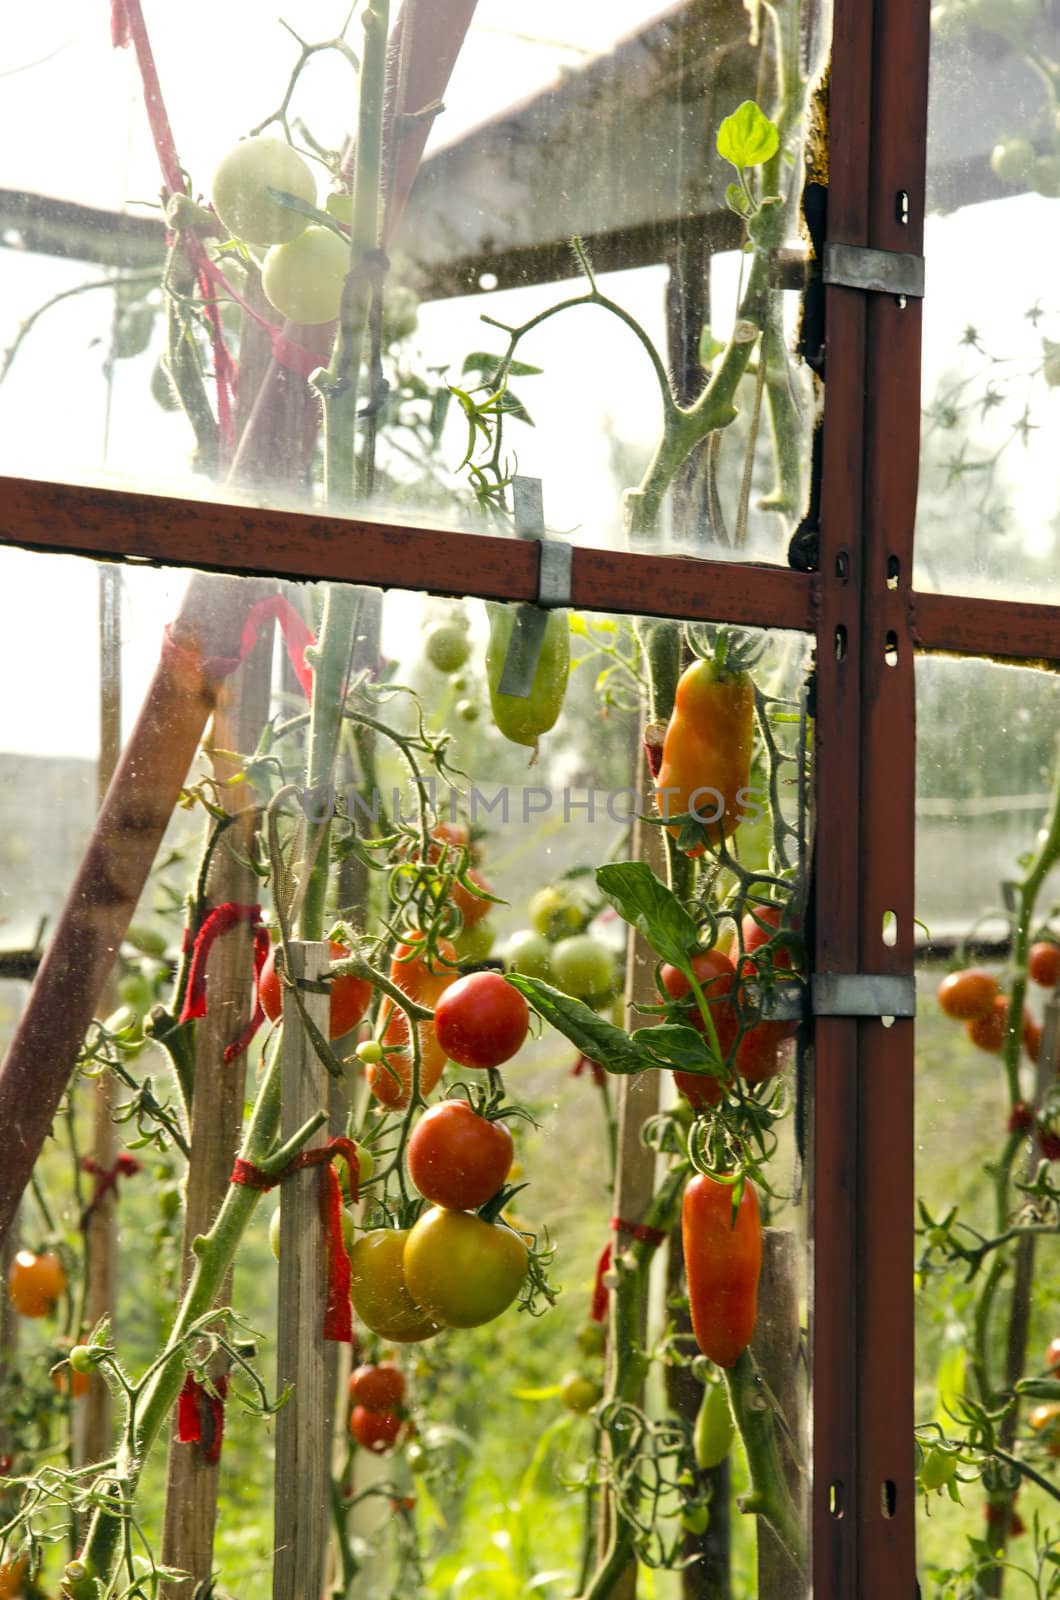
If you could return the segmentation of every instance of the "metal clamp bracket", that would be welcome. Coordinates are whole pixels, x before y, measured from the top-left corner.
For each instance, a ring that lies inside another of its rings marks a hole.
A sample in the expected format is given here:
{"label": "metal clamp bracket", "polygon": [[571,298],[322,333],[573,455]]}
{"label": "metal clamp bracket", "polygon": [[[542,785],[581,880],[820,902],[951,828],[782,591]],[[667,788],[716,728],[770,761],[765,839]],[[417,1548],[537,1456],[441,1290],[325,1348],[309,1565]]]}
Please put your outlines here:
{"label": "metal clamp bracket", "polygon": [[923,255],[883,250],[850,244],[830,242],[825,244],[823,258],[823,280],[825,284],[833,284],[868,291],[920,299],[925,294],[925,261]]}
{"label": "metal clamp bracket", "polygon": [[915,980],[912,976],[856,973],[817,973],[812,980],[812,1008],[814,1016],[860,1018],[912,1018],[916,1012],[916,995]]}
{"label": "metal clamp bracket", "polygon": [[537,541],[539,551],[538,592],[536,604],[516,604],[512,633],[498,686],[500,693],[523,699],[531,694],[547,626],[549,610],[569,606],[571,602],[573,551],[569,542],[544,538],[543,496],[540,479],[515,475],[512,480],[515,527],[518,538]]}

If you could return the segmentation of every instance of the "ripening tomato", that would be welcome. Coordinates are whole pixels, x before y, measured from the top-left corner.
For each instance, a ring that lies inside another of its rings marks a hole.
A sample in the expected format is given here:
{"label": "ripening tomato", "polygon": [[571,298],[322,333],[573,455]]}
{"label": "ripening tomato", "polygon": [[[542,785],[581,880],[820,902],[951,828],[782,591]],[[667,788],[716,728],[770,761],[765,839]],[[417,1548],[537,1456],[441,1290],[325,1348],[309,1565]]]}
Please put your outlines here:
{"label": "ripening tomato", "polygon": [[58,1393],[65,1396],[69,1393],[74,1400],[81,1398],[88,1390],[90,1380],[89,1373],[75,1369],[60,1366],[52,1374],[53,1383]]}
{"label": "ripening tomato", "polygon": [[1060,945],[1051,941],[1040,941],[1031,946],[1028,955],[1028,974],[1032,981],[1043,987],[1054,988],[1060,980]]}
{"label": "ripening tomato", "polygon": [[977,969],[969,969],[947,975],[939,986],[937,996],[940,1007],[948,1016],[960,1020],[973,1020],[987,1015],[993,1007],[999,993],[997,981],[990,973]]}
{"label": "ripening tomato", "polygon": [[489,914],[494,902],[486,897],[494,894],[492,887],[480,872],[471,867],[466,875],[467,880],[475,888],[469,888],[459,881],[453,881],[450,890],[450,896],[462,916],[464,929],[472,928]]}
{"label": "ripening tomato", "polygon": [[375,1454],[384,1454],[394,1447],[401,1430],[402,1420],[395,1410],[374,1411],[357,1404],[352,1410],[349,1422],[349,1431],[359,1445]]}
{"label": "ripening tomato", "polygon": [[1060,1377],[1060,1336],[1053,1339],[1047,1348],[1045,1362],[1046,1367],[1053,1376]]}
{"label": "ripening tomato", "polygon": [[17,1600],[22,1594],[28,1568],[28,1560],[24,1557],[19,1557],[14,1560],[0,1565],[0,1600]]}
{"label": "ripening tomato", "polygon": [[[406,1014],[387,1000],[382,1008],[383,1042],[387,1052],[384,1060],[367,1065],[366,1077],[373,1096],[381,1103],[393,1109],[404,1109],[410,1102],[414,1065],[410,1044],[409,1024]],[[446,1052],[438,1042],[431,1020],[416,1023],[420,1052],[420,1094],[428,1096],[437,1085],[445,1066]]]}
{"label": "ripening tomato", "polygon": [[1050,1454],[1060,1459],[1060,1403],[1051,1402],[1034,1407],[1027,1418],[1030,1428],[1040,1434],[1047,1445]]}
{"label": "ripening tomato", "polygon": [[787,916],[788,907],[772,903],[755,906],[744,915],[741,924],[741,933],[745,954],[752,955],[764,946],[770,945],[773,967],[790,971],[794,966],[801,967],[801,920],[795,912]]}
{"label": "ripening tomato", "polygon": [[610,997],[615,985],[615,959],[609,947],[587,932],[565,938],[554,944],[551,950],[552,982],[565,994],[581,1000],[593,1009],[600,1009]]}
{"label": "ripening tomato", "polygon": [[409,1233],[404,1252],[403,1266],[409,1292],[440,1325],[464,1328],[479,1326],[499,1316],[515,1299],[528,1269],[528,1251],[523,1238],[506,1226],[490,1223],[471,1213],[434,1207],[421,1216]]}
{"label": "ripening tomato", "polygon": [[[732,961],[725,951],[715,948],[697,953],[692,959],[692,969],[709,1006],[723,1060],[729,1054],[738,1030],[738,1019],[732,998],[736,977]],[[680,969],[664,963],[659,976],[666,996],[673,1000],[683,1000],[691,995],[691,986],[687,977]],[[683,1009],[683,1021],[701,1033],[706,1033],[706,1025],[693,996]]]}
{"label": "ripening tomato", "polygon": [[734,1219],[732,1205],[733,1187],[698,1172],[688,1183],[682,1201],[682,1236],[692,1324],[699,1350],[720,1366],[732,1367],[749,1344],[756,1322],[758,1283],[762,1257],[762,1234],[757,1194],[751,1182],[746,1180]]}
{"label": "ripening tomato", "polygon": [[447,1100],[427,1110],[410,1136],[407,1152],[408,1168],[412,1181],[422,1195],[436,1204],[454,1210],[471,1211],[486,1203],[502,1187],[512,1166],[514,1151],[512,1136],[504,1123],[479,1116],[464,1100]]}
{"label": "ripening tomato", "polygon": [[67,1278],[59,1256],[51,1252],[45,1252],[39,1255],[23,1250],[17,1253],[10,1265],[8,1276],[8,1287],[11,1303],[19,1314],[28,1318],[42,1317],[49,1313],[66,1290]]}
{"label": "ripening tomato", "polygon": [[416,1343],[431,1337],[439,1331],[439,1326],[413,1298],[406,1282],[403,1262],[404,1252],[410,1229],[376,1229],[361,1236],[349,1252],[351,1271],[351,1298],[354,1309],[367,1327],[381,1337],[397,1343]]}
{"label": "ripening tomato", "polygon": [[984,1051],[995,1053],[1001,1050],[1007,1029],[1008,1019],[1008,1003],[1005,996],[997,994],[989,1011],[966,1022],[965,1030],[971,1042]]}
{"label": "ripening tomato", "polygon": [[434,1029],[438,1043],[448,1057],[466,1067],[482,1069],[497,1067],[514,1056],[524,1042],[529,1026],[529,1010],[525,999],[498,972],[486,971],[469,974],[447,989],[435,1008]]}
{"label": "ripening tomato", "polygon": [[[711,845],[733,833],[742,819],[749,784],[754,732],[754,688],[749,674],[709,660],[696,660],[684,671],[677,685],[674,708],[666,730],[656,786],[660,814],[664,819],[690,814],[703,822]],[[703,844],[686,852],[693,856],[703,854]],[[668,830],[677,839],[682,829],[675,825]]]}
{"label": "ripening tomato", "polygon": [[548,940],[555,941],[582,931],[589,921],[589,913],[574,887],[566,883],[548,886],[536,892],[529,902],[529,919],[532,930]]}
{"label": "ripening tomato", "polygon": [[1037,1063],[1041,1048],[1042,1034],[1042,1027],[1032,1018],[1025,1014],[1023,1018],[1022,1031],[1023,1044],[1030,1061]]}
{"label": "ripening tomato", "polygon": [[359,1365],[351,1374],[348,1386],[349,1397],[352,1404],[373,1412],[384,1412],[397,1410],[403,1404],[406,1386],[405,1377],[400,1367],[394,1362],[385,1361],[380,1363]]}
{"label": "ripening tomato", "polygon": [[[367,981],[352,975],[336,977],[330,984],[329,1039],[336,1039],[349,1032],[364,1016],[372,996],[372,985]],[[266,1015],[274,1024],[282,1018],[284,999],[283,986],[276,968],[276,961],[280,946],[274,946],[270,951],[259,981],[259,996]],[[330,941],[331,961],[338,961],[350,955],[349,949],[336,941]]]}
{"label": "ripening tomato", "polygon": [[459,976],[457,952],[452,942],[444,938],[436,939],[433,951],[428,952],[424,935],[415,930],[403,941],[396,946],[390,964],[390,980],[410,998],[425,1006],[433,1008],[442,994]]}
{"label": "ripening tomato", "polygon": [[784,1063],[783,1045],[795,1035],[797,1025],[792,1022],[767,1019],[755,1023],[744,1032],[737,1047],[735,1061],[736,1070],[750,1087],[766,1081],[780,1073]]}
{"label": "ripening tomato", "polygon": [[258,245],[270,245],[296,238],[306,228],[306,217],[273,199],[266,191],[271,188],[291,194],[311,204],[316,200],[316,185],[311,171],[299,154],[283,141],[275,138],[253,137],[238,144],[223,157],[214,172],[211,182],[211,199],[218,216],[232,235]]}

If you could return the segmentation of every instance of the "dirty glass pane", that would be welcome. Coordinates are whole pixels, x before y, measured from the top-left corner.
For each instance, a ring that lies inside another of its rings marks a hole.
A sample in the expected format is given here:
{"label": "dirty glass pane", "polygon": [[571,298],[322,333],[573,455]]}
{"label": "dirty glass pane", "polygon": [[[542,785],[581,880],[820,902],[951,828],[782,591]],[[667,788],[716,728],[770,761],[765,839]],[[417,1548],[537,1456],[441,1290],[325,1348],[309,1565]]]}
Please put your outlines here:
{"label": "dirty glass pane", "polygon": [[919,745],[917,878],[921,941],[917,1030],[917,1277],[918,1571],[923,1594],[1034,1594],[1039,1573],[1048,1573],[1060,1530],[1056,1501],[1059,1404],[1060,1251],[1058,1247],[1060,1106],[1057,1095],[1060,861],[1060,828],[1055,737],[1060,691],[1055,675],[972,661],[918,661]]}
{"label": "dirty glass pane", "polygon": [[1058,591],[1057,387],[1060,382],[1060,319],[1055,262],[1060,239],[1060,128],[1056,123],[1055,64],[1060,52],[1060,23],[1055,8],[1013,0],[947,2],[933,8],[926,237],[927,291],[924,307],[923,428],[917,537],[917,585],[923,589],[1055,601]]}
{"label": "dirty glass pane", "polygon": [[[541,477],[547,529],[586,545],[621,547],[630,528],[656,548],[782,561],[808,502],[815,381],[800,352],[798,262],[783,268],[777,249],[801,243],[802,132],[829,21],[814,1],[749,13],[740,0],[661,7],[652,0],[583,7],[495,0],[409,6],[408,27],[383,0],[353,6],[302,0],[279,22],[246,5],[115,6],[116,50],[106,18],[67,1],[5,17],[0,228],[4,364],[0,395],[0,471],[44,478],[330,509],[469,528],[510,528],[512,472]],[[140,76],[147,42],[158,74],[149,128]],[[391,89],[404,84],[398,121],[384,84],[386,27],[392,28]],[[335,322],[346,271],[356,256],[339,342]],[[160,198],[186,187],[166,230]],[[820,329],[804,328],[809,361],[820,355]],[[77,139],[54,136],[56,106]],[[273,142],[232,153],[247,135]]]}
{"label": "dirty glass pane", "polygon": [[[0,944],[0,1091],[10,1156],[0,1177],[4,1222],[31,1171],[6,1241],[0,1355],[1,1569],[46,1594],[109,1578],[155,1593],[164,1566],[226,1593],[357,1597],[608,1592],[636,1562],[659,1597],[802,1595],[807,1444],[805,1171],[796,1136],[797,1030],[781,1008],[801,987],[810,808],[803,637],[436,600],[422,595],[103,567],[71,558],[18,557],[25,622],[5,631],[2,666],[10,683],[34,661],[28,714],[5,723]],[[336,1137],[335,1182],[294,1158]],[[34,651],[33,620],[45,604],[62,654]],[[733,1191],[710,1173],[744,1176],[736,1233],[729,1229]],[[119,763],[97,821],[97,783]],[[353,1151],[359,1198],[342,1163]]]}

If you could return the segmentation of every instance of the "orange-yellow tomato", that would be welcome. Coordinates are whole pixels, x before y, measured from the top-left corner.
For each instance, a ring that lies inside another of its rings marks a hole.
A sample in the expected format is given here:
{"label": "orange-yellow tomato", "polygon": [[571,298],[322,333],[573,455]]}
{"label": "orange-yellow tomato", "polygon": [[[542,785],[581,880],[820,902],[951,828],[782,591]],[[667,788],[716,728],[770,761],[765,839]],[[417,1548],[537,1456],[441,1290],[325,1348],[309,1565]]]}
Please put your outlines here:
{"label": "orange-yellow tomato", "polygon": [[41,1317],[47,1314],[64,1293],[66,1286],[66,1275],[59,1257],[55,1253],[47,1252],[37,1255],[29,1251],[19,1251],[9,1267],[8,1288],[11,1302],[20,1315],[29,1318]]}
{"label": "orange-yellow tomato", "polygon": [[[674,710],[666,730],[656,786],[660,815],[665,818],[690,814],[705,824],[709,841],[715,845],[735,830],[749,801],[748,789],[753,742],[754,694],[750,677],[743,671],[727,673],[708,660],[697,660],[684,671],[676,689]],[[690,856],[702,854],[702,845],[687,852]],[[681,828],[672,826],[669,831],[676,839]]]}

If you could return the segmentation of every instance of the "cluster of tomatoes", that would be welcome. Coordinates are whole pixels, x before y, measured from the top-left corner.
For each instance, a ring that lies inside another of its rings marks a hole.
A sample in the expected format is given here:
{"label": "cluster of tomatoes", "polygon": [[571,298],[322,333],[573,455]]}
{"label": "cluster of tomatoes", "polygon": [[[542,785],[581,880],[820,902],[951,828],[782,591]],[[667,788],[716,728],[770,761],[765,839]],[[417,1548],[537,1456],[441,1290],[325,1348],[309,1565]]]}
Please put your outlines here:
{"label": "cluster of tomatoes", "polygon": [[616,992],[616,958],[609,945],[588,931],[594,908],[586,903],[572,882],[561,882],[538,891],[529,902],[529,928],[519,930],[510,937],[505,950],[505,965],[509,971],[548,983],[597,1011],[609,1004]]}
{"label": "cluster of tomatoes", "polygon": [[395,1446],[406,1423],[405,1401],[406,1381],[400,1366],[392,1361],[383,1361],[358,1365],[351,1374],[348,1387],[350,1405],[349,1432],[358,1445],[374,1454],[385,1454]]}
{"label": "cluster of tomatoes", "polygon": [[[973,1044],[986,1052],[997,1053],[1002,1049],[1008,1026],[1009,1004],[994,976],[982,969],[964,969],[948,975],[939,986],[937,993],[938,1003],[945,1014],[964,1023],[967,1035]],[[1028,955],[1028,977],[1038,986],[1053,989],[1060,980],[1060,944],[1043,940],[1032,945]],[[1023,1045],[1030,1059],[1036,1062],[1041,1046],[1041,1026],[1025,1013],[1023,1020]]]}
{"label": "cluster of tomatoes", "polygon": [[[675,1083],[697,1111],[721,1103],[733,1068],[749,1086],[774,1078],[784,1066],[786,1043],[794,1037],[797,1025],[790,1021],[762,1019],[749,1022],[751,984],[766,977],[767,971],[797,974],[799,963],[798,919],[777,903],[759,905],[742,918],[741,929],[742,953],[733,954],[720,946],[697,953],[690,962],[707,1004],[726,1075],[717,1077],[682,1071],[674,1072]],[[660,973],[662,999],[680,1003],[680,1021],[706,1035],[707,1025],[685,972],[666,963]]]}

